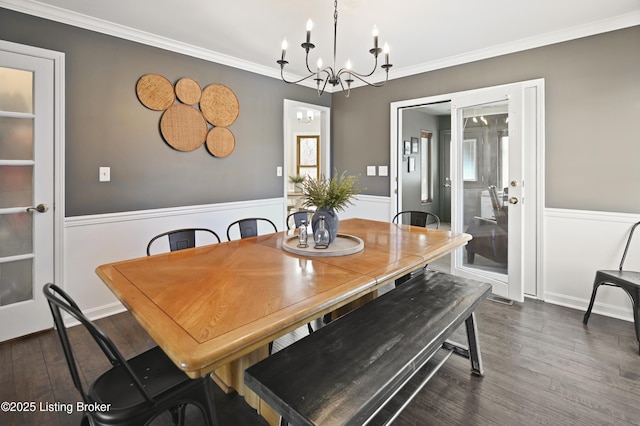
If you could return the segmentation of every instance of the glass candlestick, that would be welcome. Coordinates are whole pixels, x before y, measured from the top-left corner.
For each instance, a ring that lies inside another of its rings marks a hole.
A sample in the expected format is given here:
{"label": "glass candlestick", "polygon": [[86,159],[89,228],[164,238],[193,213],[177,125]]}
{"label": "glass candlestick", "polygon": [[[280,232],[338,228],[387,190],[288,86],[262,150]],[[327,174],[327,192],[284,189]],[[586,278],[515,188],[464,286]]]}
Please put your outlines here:
{"label": "glass candlestick", "polygon": [[325,216],[320,216],[319,220],[319,224],[314,234],[315,249],[324,249],[328,247],[330,240],[329,232],[326,226]]}
{"label": "glass candlestick", "polygon": [[307,226],[306,221],[302,220],[300,225],[298,229],[299,229],[298,236],[298,247],[303,248],[309,247],[308,246],[308,237]]}

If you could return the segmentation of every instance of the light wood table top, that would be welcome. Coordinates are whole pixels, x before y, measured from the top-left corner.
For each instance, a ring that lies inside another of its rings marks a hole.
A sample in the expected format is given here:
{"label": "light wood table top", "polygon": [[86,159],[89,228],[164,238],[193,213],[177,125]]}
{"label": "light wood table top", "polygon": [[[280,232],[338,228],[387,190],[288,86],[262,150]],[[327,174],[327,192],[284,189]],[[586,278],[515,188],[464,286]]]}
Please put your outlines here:
{"label": "light wood table top", "polygon": [[286,252],[280,246],[288,234],[284,232],[107,264],[97,267],[96,272],[171,359],[192,378],[199,377],[248,354],[307,322],[372,292],[382,285],[464,245],[472,237],[468,235],[360,219],[347,219],[340,222],[339,232],[360,237],[364,242],[364,250],[352,255],[337,257],[304,257]]}

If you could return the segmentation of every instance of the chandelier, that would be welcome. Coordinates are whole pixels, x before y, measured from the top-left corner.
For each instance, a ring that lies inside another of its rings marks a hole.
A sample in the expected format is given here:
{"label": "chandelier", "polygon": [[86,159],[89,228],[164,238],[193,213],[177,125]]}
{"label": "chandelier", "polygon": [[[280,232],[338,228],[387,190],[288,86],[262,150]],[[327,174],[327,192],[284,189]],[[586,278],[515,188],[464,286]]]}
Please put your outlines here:
{"label": "chandelier", "polygon": [[[309,65],[309,51],[315,47],[311,42],[311,31],[314,23],[309,19],[306,26],[306,41],[300,45],[306,52],[305,58],[306,68],[310,74],[296,81],[288,81],[284,76],[284,66],[290,62],[285,60],[286,52],[288,44],[285,38],[282,43],[282,54],[281,59],[277,61],[281,68],[281,77],[284,82],[291,84],[296,84],[313,77],[317,84],[318,97],[322,95],[328,83],[335,87],[339,85],[345,93],[346,98],[350,95],[351,84],[354,82],[354,78],[370,86],[377,87],[383,86],[388,80],[388,70],[393,66],[389,62],[389,47],[386,42],[383,48],[379,48],[378,43],[378,29],[374,26],[373,32],[373,47],[369,51],[374,57],[374,62],[373,69],[367,74],[357,73],[351,69],[351,62],[349,59],[343,68],[337,69],[336,64],[337,36],[337,25],[338,19],[337,0],[334,0],[334,33],[333,56],[333,66],[322,67],[323,63],[320,57],[317,62],[317,68],[314,72]],[[365,79],[372,76],[378,68],[378,58],[381,53],[384,53],[384,63],[379,67],[385,70],[385,78],[384,82],[374,83],[369,82]]]}

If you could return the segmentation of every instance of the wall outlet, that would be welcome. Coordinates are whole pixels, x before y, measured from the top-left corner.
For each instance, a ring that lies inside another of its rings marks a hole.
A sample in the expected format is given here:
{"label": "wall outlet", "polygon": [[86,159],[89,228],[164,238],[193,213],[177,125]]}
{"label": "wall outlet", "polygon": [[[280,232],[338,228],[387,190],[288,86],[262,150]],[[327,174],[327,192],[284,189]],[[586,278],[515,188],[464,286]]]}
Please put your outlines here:
{"label": "wall outlet", "polygon": [[110,167],[99,167],[99,181],[102,182],[106,182],[110,181]]}

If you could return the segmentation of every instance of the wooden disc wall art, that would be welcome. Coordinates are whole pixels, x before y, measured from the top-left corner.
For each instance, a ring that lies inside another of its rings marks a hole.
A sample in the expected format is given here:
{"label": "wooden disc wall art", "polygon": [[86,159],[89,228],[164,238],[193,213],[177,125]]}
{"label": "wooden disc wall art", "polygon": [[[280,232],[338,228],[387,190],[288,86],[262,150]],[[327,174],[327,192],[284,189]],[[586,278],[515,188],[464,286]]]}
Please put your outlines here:
{"label": "wooden disc wall art", "polygon": [[138,81],[136,88],[137,95],[142,104],[148,108],[154,110],[165,110],[174,103],[176,96],[172,84],[163,76],[155,74],[148,74],[141,77]]}
{"label": "wooden disc wall art", "polygon": [[168,144],[177,150],[182,151],[192,151],[202,146],[205,141],[207,134],[207,127],[206,122],[200,112],[191,106],[182,104],[175,104],[168,108],[162,116],[160,126],[162,134]]}
{"label": "wooden disc wall art", "polygon": [[[160,121],[160,128],[162,136],[169,145],[178,151],[193,151],[205,143],[209,152],[220,159],[228,156],[235,150],[235,135],[227,127],[235,122],[239,114],[239,102],[234,92],[229,88],[220,84],[212,84],[202,90],[199,84],[193,79],[187,77],[179,79],[174,88],[169,80],[159,74],[146,74],[139,79],[136,86],[136,92],[141,103],[151,110],[164,111]],[[207,122],[214,126],[210,130]],[[175,104],[176,97],[181,103]],[[199,104],[199,111],[194,105]]]}
{"label": "wooden disc wall art", "polygon": [[201,98],[202,92],[200,85],[194,80],[190,78],[181,78],[176,84],[176,94],[178,99],[185,104],[189,105],[193,105],[199,102]]}
{"label": "wooden disc wall art", "polygon": [[214,127],[209,132],[206,139],[206,144],[207,148],[211,154],[219,158],[224,158],[231,154],[235,148],[235,137],[229,129],[224,127]]}
{"label": "wooden disc wall art", "polygon": [[239,114],[239,103],[237,98],[233,91],[224,85],[218,84],[213,84],[208,86],[203,90],[202,97],[200,101],[200,107],[203,114],[209,123],[217,127],[228,127],[236,120]]}

